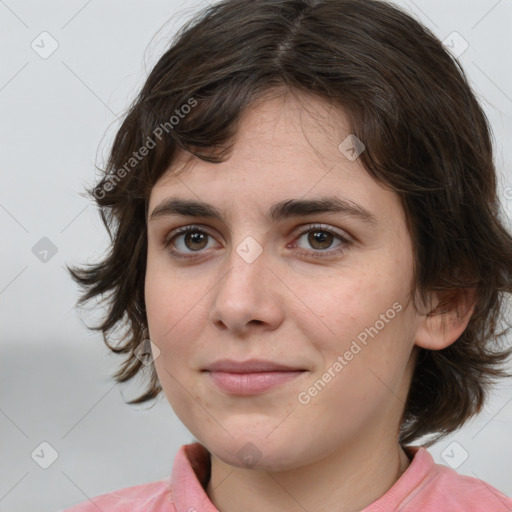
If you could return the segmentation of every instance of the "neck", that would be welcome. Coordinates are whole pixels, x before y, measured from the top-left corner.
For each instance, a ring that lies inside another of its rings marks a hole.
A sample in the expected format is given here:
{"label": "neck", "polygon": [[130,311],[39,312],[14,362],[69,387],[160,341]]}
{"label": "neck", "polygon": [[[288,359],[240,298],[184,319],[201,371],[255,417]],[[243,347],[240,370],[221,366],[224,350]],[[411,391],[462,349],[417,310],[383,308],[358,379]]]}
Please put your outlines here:
{"label": "neck", "polygon": [[370,444],[366,438],[358,442],[351,441],[350,445],[308,465],[276,472],[263,470],[243,469],[226,464],[211,453],[211,476],[206,491],[211,501],[220,512],[259,512],[263,509],[267,512],[280,512],[284,509],[290,512],[334,512],[353,512],[361,510],[375,501],[391,488],[409,466],[410,460],[397,442],[395,437],[387,445],[379,439]]}

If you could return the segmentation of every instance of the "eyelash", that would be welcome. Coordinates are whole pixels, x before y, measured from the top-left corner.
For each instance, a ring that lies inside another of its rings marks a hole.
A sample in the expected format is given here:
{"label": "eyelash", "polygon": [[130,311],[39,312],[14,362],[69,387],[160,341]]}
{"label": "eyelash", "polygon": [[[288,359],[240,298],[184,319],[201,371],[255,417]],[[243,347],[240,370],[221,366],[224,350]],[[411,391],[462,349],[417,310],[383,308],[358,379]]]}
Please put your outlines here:
{"label": "eyelash", "polygon": [[[339,239],[341,242],[335,249],[327,250],[315,250],[307,251],[302,249],[301,253],[307,257],[320,258],[330,257],[344,253],[348,249],[351,242],[339,233],[323,226],[319,224],[315,224],[309,226],[297,235],[297,239],[300,239],[305,234],[316,231],[328,233]],[[185,259],[191,260],[201,257],[201,255],[193,256],[186,256],[173,249],[168,249],[171,244],[179,235],[186,234],[191,232],[195,233],[197,232],[205,234],[213,238],[211,234],[198,226],[194,225],[189,225],[184,227],[179,228],[171,233],[164,241],[163,245],[174,258]]]}

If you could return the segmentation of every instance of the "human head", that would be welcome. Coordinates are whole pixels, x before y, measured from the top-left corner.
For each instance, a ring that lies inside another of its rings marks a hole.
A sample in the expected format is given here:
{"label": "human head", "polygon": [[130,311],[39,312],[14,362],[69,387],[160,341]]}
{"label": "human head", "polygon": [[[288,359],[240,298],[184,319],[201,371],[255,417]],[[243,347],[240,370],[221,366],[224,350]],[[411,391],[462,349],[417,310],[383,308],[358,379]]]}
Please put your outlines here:
{"label": "human head", "polygon": [[[434,35],[408,15],[388,3],[377,1],[228,0],[211,6],[181,30],[152,71],[116,136],[103,179],[91,193],[102,210],[102,217],[107,229],[115,228],[110,255],[95,266],[71,273],[87,290],[81,302],[111,291],[109,314],[97,328],[106,336],[123,321],[127,331],[121,343],[111,349],[128,355],[116,376],[120,383],[132,378],[145,367],[133,353],[148,334],[144,295],[147,251],[147,219],[150,191],[184,149],[211,163],[228,158],[242,113],[276,86],[317,96],[346,113],[350,130],[366,147],[358,158],[371,177],[399,195],[408,226],[414,254],[413,285],[415,303],[420,307],[429,292],[437,291],[443,299],[431,316],[457,306],[461,290],[474,290],[475,304],[471,319],[459,339],[439,351],[420,347],[401,426],[400,441],[407,444],[426,434],[444,435],[455,430],[481,409],[490,378],[505,375],[498,366],[510,352],[497,350],[493,343],[499,332],[504,293],[512,291],[512,259],[510,237],[499,220],[491,137],[486,117],[469,86],[463,70]],[[155,398],[161,390],[154,367],[150,367],[149,390],[131,404]]]}

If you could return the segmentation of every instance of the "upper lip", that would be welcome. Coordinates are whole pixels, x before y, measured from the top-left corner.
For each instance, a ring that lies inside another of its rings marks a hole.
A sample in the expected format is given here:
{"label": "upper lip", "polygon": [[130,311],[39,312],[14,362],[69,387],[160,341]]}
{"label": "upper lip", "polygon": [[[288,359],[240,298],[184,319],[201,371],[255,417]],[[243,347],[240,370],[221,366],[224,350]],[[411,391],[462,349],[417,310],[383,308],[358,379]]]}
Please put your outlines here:
{"label": "upper lip", "polygon": [[261,372],[284,371],[299,371],[304,370],[303,368],[295,367],[264,360],[254,359],[246,361],[237,361],[226,359],[218,360],[208,366],[203,370],[210,371],[215,371],[237,373],[250,373]]}

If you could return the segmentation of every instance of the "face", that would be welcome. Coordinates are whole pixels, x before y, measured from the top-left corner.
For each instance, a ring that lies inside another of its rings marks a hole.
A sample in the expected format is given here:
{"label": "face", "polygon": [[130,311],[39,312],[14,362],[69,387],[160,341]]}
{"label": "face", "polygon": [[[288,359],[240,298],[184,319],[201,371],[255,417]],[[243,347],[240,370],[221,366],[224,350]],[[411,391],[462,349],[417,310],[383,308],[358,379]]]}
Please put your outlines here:
{"label": "face", "polygon": [[[178,160],[152,189],[149,206],[147,266],[145,296],[150,338],[161,352],[154,362],[163,390],[174,411],[196,439],[227,464],[265,469],[295,468],[350,447],[372,447],[386,436],[395,441],[413,367],[414,341],[419,319],[410,301],[413,265],[412,245],[398,196],[375,182],[353,153],[338,149],[349,134],[345,116],[314,97],[288,98],[269,98],[244,112],[233,153],[225,163],[213,164],[195,158],[184,167],[185,160]],[[204,371],[220,359],[244,362],[255,359],[286,366],[296,371],[263,371],[234,375],[232,371]],[[218,218],[205,209],[166,204],[170,199],[205,203],[218,212]]]}

